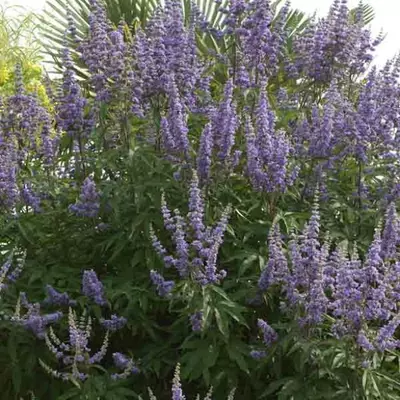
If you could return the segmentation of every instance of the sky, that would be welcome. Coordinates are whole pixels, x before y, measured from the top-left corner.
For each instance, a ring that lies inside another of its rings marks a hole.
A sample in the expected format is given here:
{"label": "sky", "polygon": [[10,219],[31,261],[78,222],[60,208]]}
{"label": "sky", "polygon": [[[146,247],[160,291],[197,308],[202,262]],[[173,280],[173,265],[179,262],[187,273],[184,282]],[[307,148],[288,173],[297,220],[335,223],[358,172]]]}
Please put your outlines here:
{"label": "sky", "polygon": [[[371,25],[372,32],[377,36],[381,30],[387,35],[384,41],[377,50],[375,62],[377,65],[381,66],[385,63],[387,59],[394,57],[400,49],[400,23],[399,19],[400,11],[400,0],[364,0],[364,2],[369,4],[374,7],[376,16]],[[333,0],[291,0],[292,7],[297,8],[307,13],[312,14],[316,12],[318,16],[325,16]],[[0,0],[0,5],[21,5],[31,10],[39,11],[44,7],[45,0]],[[358,5],[359,0],[349,0],[349,6],[354,7]]]}

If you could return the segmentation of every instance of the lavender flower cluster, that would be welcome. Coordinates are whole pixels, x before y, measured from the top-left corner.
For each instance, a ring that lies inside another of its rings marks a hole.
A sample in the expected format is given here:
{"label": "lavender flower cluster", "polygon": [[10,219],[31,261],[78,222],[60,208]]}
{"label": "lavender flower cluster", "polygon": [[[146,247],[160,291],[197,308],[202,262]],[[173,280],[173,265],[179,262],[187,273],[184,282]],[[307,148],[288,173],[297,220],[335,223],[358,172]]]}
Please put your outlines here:
{"label": "lavender flower cluster", "polygon": [[[220,30],[212,28],[206,23],[199,9],[194,7],[188,24],[184,21],[181,1],[170,0],[157,9],[145,29],[139,29],[132,44],[125,43],[122,27],[112,28],[100,3],[92,0],[89,38],[78,45],[78,51],[92,75],[93,87],[100,101],[111,101],[109,97],[113,92],[119,99],[118,91],[128,91],[133,112],[144,118],[156,102],[160,105],[159,143],[166,157],[176,163],[197,164],[197,173],[202,184],[209,182],[214,165],[230,169],[240,165],[256,190],[271,192],[283,192],[295,182],[300,172],[310,158],[315,162],[315,175],[321,190],[325,190],[326,175],[350,155],[363,163],[367,162],[372,147],[391,167],[395,162],[394,156],[399,142],[395,127],[399,108],[398,62],[389,63],[380,71],[372,69],[365,82],[354,82],[355,101],[340,84],[345,65],[353,77],[365,72],[380,38],[373,40],[363,21],[361,7],[355,14],[350,13],[346,0],[335,0],[327,18],[311,24],[303,35],[293,35],[295,56],[292,60],[284,51],[289,28],[284,24],[290,8],[288,2],[275,14],[268,0],[229,2],[228,7],[219,9],[225,16]],[[211,93],[206,60],[196,52],[195,29],[205,30],[219,41],[233,38],[237,41],[234,60],[227,60],[228,79],[225,86],[222,101],[217,101]],[[331,85],[324,97],[318,94],[301,99],[297,93],[290,94],[285,87],[278,87],[275,100],[271,106],[268,80],[275,76],[282,60],[288,70],[297,80]],[[188,120],[190,113],[202,113],[208,121],[201,134],[195,161],[193,157],[196,139],[189,136]],[[277,111],[288,104],[300,114],[285,131],[275,128],[278,123]],[[59,102],[69,107],[68,93],[82,97],[66,61],[64,101]],[[256,88],[260,91],[258,105],[253,113],[251,104],[238,107],[238,103],[243,102],[243,89]],[[64,130],[69,131],[71,126],[83,131],[82,106],[78,114],[65,112]],[[240,163],[243,150],[241,135],[245,135],[246,163]],[[313,107],[311,115],[306,111]]]}
{"label": "lavender flower cluster", "polygon": [[88,368],[84,367],[100,362],[105,357],[109,342],[109,332],[107,330],[100,350],[92,355],[90,355],[89,340],[92,330],[92,322],[91,317],[84,314],[78,319],[76,312],[69,308],[68,320],[69,334],[69,340],[66,344],[56,335],[52,327],[45,333],[44,338],[48,348],[64,367],[71,367],[72,372],[65,372],[51,369],[50,367],[42,362],[44,369],[54,377],[66,380],[70,379],[85,380],[89,375],[85,372],[81,372]]}
{"label": "lavender flower cluster", "polygon": [[[53,324],[61,319],[63,315],[63,313],[59,311],[47,314],[41,314],[41,307],[39,303],[30,303],[25,293],[23,291],[20,295],[16,308],[15,314],[13,318],[13,321],[23,326],[25,330],[31,331],[34,335],[40,339],[44,338],[46,334],[46,330],[49,325]],[[26,313],[21,317],[21,306],[26,309]]]}
{"label": "lavender flower cluster", "polygon": [[89,107],[88,101],[83,95],[81,89],[74,72],[74,64],[71,55],[71,51],[66,43],[63,52],[63,64],[64,68],[62,86],[60,90],[56,112],[56,118],[59,128],[63,130],[69,136],[76,140],[80,140],[88,136],[94,124],[93,116],[87,111],[88,105]]}
{"label": "lavender flower cluster", "polygon": [[296,167],[289,171],[288,161],[291,148],[289,141],[284,132],[275,132],[275,113],[270,109],[266,93],[263,90],[260,95],[258,107],[256,113],[256,134],[249,118],[247,119],[246,128],[247,154],[247,171],[253,185],[254,189],[267,192],[284,192],[287,187],[293,184],[297,176],[298,170]]}
{"label": "lavender flower cluster", "polygon": [[[152,237],[153,246],[164,262],[166,268],[175,267],[181,279],[189,278],[202,285],[215,284],[220,282],[226,275],[226,271],[217,269],[217,258],[219,249],[223,241],[223,237],[227,227],[231,208],[228,206],[223,213],[219,221],[214,227],[206,226],[204,220],[204,203],[203,196],[199,187],[199,182],[197,174],[194,170],[189,193],[189,211],[185,220],[177,209],[171,213],[163,196],[162,201],[162,213],[164,220],[165,229],[170,232],[175,248],[174,255],[170,255],[153,232]],[[163,296],[169,294],[174,286],[174,282],[165,280],[159,273],[152,271],[151,278],[157,289],[159,294]]]}
{"label": "lavender flower cluster", "polygon": [[235,56],[236,60],[237,78],[236,82],[240,85],[246,87],[252,84],[256,84],[260,77],[268,77],[276,74],[278,61],[284,49],[283,47],[287,34],[285,27],[285,20],[289,10],[289,3],[287,2],[281,9],[275,19],[273,25],[274,15],[270,0],[255,0],[250,2],[242,1],[230,1],[226,8],[220,6],[220,11],[226,15],[223,22],[222,35],[227,36],[233,36],[237,43],[237,50]]}
{"label": "lavender flower cluster", "polygon": [[[176,365],[174,376],[172,383],[172,391],[171,389],[172,400],[185,400],[186,398],[183,392],[181,383],[180,374],[180,364]],[[213,388],[211,387],[208,392],[204,400],[213,400],[212,394],[213,396]],[[228,395],[226,400],[234,400],[236,389],[232,389]],[[152,390],[148,387],[149,400],[157,400],[157,399]],[[199,393],[196,398],[200,398]]]}
{"label": "lavender flower cluster", "polygon": [[117,373],[112,375],[111,378],[115,380],[127,378],[130,375],[139,373],[139,370],[132,359],[121,353],[114,353],[113,356],[113,360],[115,365],[119,370],[123,370],[123,372]]}
{"label": "lavender flower cluster", "polygon": [[109,101],[112,95],[112,90],[121,86],[125,70],[125,54],[127,51],[123,36],[122,26],[114,30],[107,18],[104,7],[97,0],[90,0],[91,12],[89,16],[89,34],[87,39],[78,44],[78,51],[88,68],[91,75],[91,79],[96,96],[96,102],[100,103],[102,102]]}
{"label": "lavender flower cluster", "polygon": [[75,300],[71,299],[67,292],[62,293],[58,292],[55,288],[50,285],[46,285],[46,287],[45,287],[47,295],[43,302],[44,305],[63,306],[74,306],[77,304]]}
{"label": "lavender flower cluster", "polygon": [[[59,362],[60,369],[54,369],[40,360],[41,365],[51,376],[65,380],[85,380],[89,377],[88,370],[90,366],[101,362],[106,355],[109,344],[109,338],[112,333],[123,328],[126,324],[127,319],[113,314],[110,319],[101,318],[99,322],[106,330],[102,345],[97,352],[92,353],[89,343],[92,332],[93,321],[86,308],[79,317],[73,307],[77,306],[77,302],[71,299],[67,293],[61,293],[48,284],[46,288],[47,296],[41,304],[46,307],[68,307],[68,341],[62,341],[52,327],[65,315],[60,311],[49,313],[42,313],[42,308],[40,303],[30,303],[25,293],[21,293],[14,314],[11,319],[15,323],[32,332],[36,337],[45,341],[47,347]],[[82,282],[82,293],[100,305],[106,304],[104,289],[95,272],[92,270],[84,272]],[[114,379],[121,379],[126,378],[131,374],[135,374],[139,371],[133,360],[120,353],[115,353],[113,356],[116,369],[124,371],[110,375]],[[10,267],[10,261],[2,269],[0,277],[3,282]]]}
{"label": "lavender flower cluster", "polygon": [[21,188],[18,177],[25,164],[39,159],[42,166],[47,167],[52,166],[57,150],[58,136],[52,127],[52,119],[48,110],[40,105],[39,101],[34,95],[26,93],[23,83],[21,68],[18,64],[15,71],[15,81],[16,89],[15,94],[0,100],[0,206],[8,210],[13,209],[20,201],[33,208],[37,213],[40,209],[40,199],[33,192],[28,182]]}
{"label": "lavender flower cluster", "polygon": [[69,206],[69,210],[77,216],[93,218],[97,216],[99,212],[100,208],[100,195],[97,190],[96,185],[92,178],[89,177],[84,180],[79,198],[76,203]]}
{"label": "lavender flower cluster", "polygon": [[163,9],[157,9],[149,23],[146,31],[139,32],[134,45],[135,73],[138,79],[137,83],[141,84],[141,94],[143,99],[152,94],[163,93],[171,94],[175,87],[179,89],[186,105],[194,105],[194,89],[200,86],[204,65],[197,56],[195,29],[198,22],[198,14],[193,13],[188,28],[185,24],[182,3],[177,0],[167,0]]}
{"label": "lavender flower cluster", "polygon": [[[102,345],[97,352],[92,353],[88,343],[92,333],[92,319],[85,312],[78,318],[76,312],[69,308],[68,324],[69,334],[69,338],[68,342],[63,342],[55,333],[51,326],[44,335],[45,342],[48,348],[54,355],[61,365],[66,368],[71,369],[71,373],[53,369],[42,361],[41,366],[51,375],[56,378],[67,380],[73,379],[82,381],[88,379],[88,373],[86,372],[91,365],[100,363],[106,355],[108,350],[110,333],[114,332],[124,326],[126,322],[125,318],[113,315],[111,320],[101,320],[101,324],[106,328],[106,332],[103,341]],[[113,356],[115,367],[124,372],[111,374],[111,379],[121,379],[126,378],[131,374],[137,374],[139,371],[133,361],[121,353],[114,353]]]}
{"label": "lavender flower cluster", "polygon": [[211,175],[211,168],[213,164],[220,167],[220,173],[231,170],[236,167],[239,163],[242,151],[238,149],[234,150],[237,139],[237,133],[239,126],[239,121],[236,102],[234,98],[234,92],[235,86],[231,78],[226,83],[224,89],[223,97],[218,104],[210,104],[207,113],[210,122],[205,126],[201,135],[197,155],[197,172],[200,180],[204,183],[208,181]]}
{"label": "lavender flower cluster", "polygon": [[361,86],[357,102],[352,102],[343,91],[333,82],[326,94],[322,108],[314,103],[311,116],[304,116],[296,125],[293,132],[293,138],[296,157],[300,163],[305,159],[313,159],[321,171],[329,172],[339,168],[340,163],[347,157],[351,156],[363,164],[368,164],[372,155],[369,149],[374,148],[380,159],[385,160],[388,165],[388,174],[397,162],[397,153],[399,138],[395,128],[397,115],[400,106],[398,95],[400,88],[397,79],[399,71],[398,62],[390,62],[379,72],[376,68],[372,68],[366,79],[366,86]]}
{"label": "lavender flower cluster", "polygon": [[21,197],[26,205],[27,206],[32,208],[35,213],[38,213],[42,211],[41,206],[41,197],[34,193],[34,192],[32,188],[32,185],[28,183],[29,184],[24,184],[24,185],[20,193]]}
{"label": "lavender flower cluster", "polygon": [[[290,6],[287,2],[277,12],[269,0],[231,1],[224,7],[217,6],[223,16],[219,28],[207,22],[198,7],[193,6],[189,19],[185,20],[181,1],[169,0],[155,10],[146,27],[138,29],[132,43],[125,40],[124,25],[113,28],[100,1],[90,0],[89,38],[77,43],[76,51],[85,63],[91,75],[92,90],[96,93],[95,105],[85,100],[73,70],[72,53],[66,46],[64,54],[64,78],[56,114],[60,129],[76,139],[88,140],[88,134],[95,125],[95,115],[101,104],[125,99],[124,109],[129,111],[124,120],[131,115],[152,119],[155,103],[160,118],[149,131],[148,141],[161,148],[163,156],[183,168],[196,168],[202,185],[212,182],[213,173],[223,175],[222,170],[229,173],[236,169],[249,178],[254,189],[258,191],[282,193],[299,181],[311,158],[317,186],[329,196],[327,182],[329,175],[337,173],[343,160],[353,157],[361,164],[368,163],[371,151],[387,164],[387,171],[395,177],[387,190],[392,198],[396,196],[396,153],[399,141],[396,126],[397,116],[400,110],[398,76],[400,63],[391,61],[380,71],[372,67],[365,82],[354,79],[348,83],[347,76],[360,77],[366,71],[380,38],[373,39],[363,20],[361,5],[354,14],[348,9],[347,0],[335,0],[327,17],[311,23],[303,34],[293,34],[286,22]],[[204,57],[197,51],[196,34],[206,32],[218,43],[233,43],[233,58],[225,57],[227,77],[221,101],[217,91],[211,89],[214,67],[222,61],[216,56]],[[314,85],[316,90],[302,95],[279,84],[271,91],[271,84],[281,71],[282,64],[289,79],[294,78],[298,87]],[[189,118],[200,113],[206,121],[199,139],[189,132]],[[93,210],[71,205],[71,210],[78,215],[97,215],[97,201],[93,195]],[[290,109],[297,115],[283,130],[280,119],[281,111]],[[357,196],[368,193],[368,183],[361,177]],[[16,172],[7,161],[4,175],[15,181]],[[294,54],[286,52],[286,43],[290,33],[293,44]],[[17,195],[17,186],[8,185],[10,200]],[[248,94],[254,90],[259,102],[256,108]],[[69,33],[76,39],[74,26],[70,24]],[[13,153],[6,150],[8,158]]]}
{"label": "lavender flower cluster", "polygon": [[0,269],[0,293],[6,289],[10,283],[15,283],[20,276],[23,270],[25,264],[26,252],[23,252],[21,256],[17,260],[16,264],[13,268],[13,262],[14,252],[12,252],[7,259],[3,264]]}
{"label": "lavender flower cluster", "polygon": [[364,73],[373,57],[374,50],[381,41],[382,37],[372,38],[370,30],[366,28],[363,19],[362,7],[358,7],[355,17],[355,21],[352,21],[347,0],[334,0],[327,17],[319,21],[315,21],[309,25],[305,34],[295,40],[294,45],[295,60],[291,70],[295,77],[305,75],[317,81],[329,82],[333,79],[342,79],[349,73],[356,75]]}
{"label": "lavender flower cluster", "polygon": [[125,326],[127,322],[127,318],[116,316],[118,315],[113,314],[110,319],[101,319],[100,322],[102,326],[106,329],[111,332],[116,332],[116,331],[121,329]]}
{"label": "lavender flower cluster", "polygon": [[[293,235],[288,244],[287,256],[277,223],[273,226],[269,236],[269,259],[259,279],[258,288],[263,292],[276,285],[280,287],[287,304],[286,309],[300,316],[298,320],[300,326],[314,327],[322,323],[326,315],[330,315],[335,321],[332,326],[332,332],[337,338],[352,337],[364,351],[380,351],[396,349],[400,344],[395,335],[396,330],[400,323],[399,315],[400,299],[400,261],[399,257],[400,233],[400,221],[393,203],[388,208],[384,229],[377,228],[375,234],[364,261],[360,260],[356,253],[350,257],[342,247],[331,250],[332,245],[330,239],[320,242],[320,218],[318,207],[314,207],[311,218],[300,235]],[[258,322],[264,336],[264,342],[268,347],[276,338],[276,333],[263,321]]]}

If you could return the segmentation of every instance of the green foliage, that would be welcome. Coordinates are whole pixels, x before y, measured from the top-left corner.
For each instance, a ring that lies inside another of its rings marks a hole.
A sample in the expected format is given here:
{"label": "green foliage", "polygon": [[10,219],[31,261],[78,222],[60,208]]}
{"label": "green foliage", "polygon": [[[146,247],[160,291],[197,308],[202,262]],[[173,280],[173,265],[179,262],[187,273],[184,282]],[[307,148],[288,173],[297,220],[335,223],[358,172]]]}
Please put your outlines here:
{"label": "green foliage", "polygon": [[35,27],[33,14],[18,12],[19,7],[0,7],[0,34],[1,56],[1,60],[5,65],[14,64],[18,62],[23,64],[27,62],[38,62],[40,59],[39,53],[40,49],[34,39],[34,31]]}
{"label": "green foliage", "polygon": [[14,72],[17,64],[21,65],[25,86],[29,92],[36,93],[44,104],[48,107],[49,103],[43,81],[43,70],[40,64],[42,58],[40,53],[42,49],[35,39],[35,34],[36,28],[34,14],[23,12],[17,7],[0,7],[0,96],[10,95],[15,92],[15,79]]}

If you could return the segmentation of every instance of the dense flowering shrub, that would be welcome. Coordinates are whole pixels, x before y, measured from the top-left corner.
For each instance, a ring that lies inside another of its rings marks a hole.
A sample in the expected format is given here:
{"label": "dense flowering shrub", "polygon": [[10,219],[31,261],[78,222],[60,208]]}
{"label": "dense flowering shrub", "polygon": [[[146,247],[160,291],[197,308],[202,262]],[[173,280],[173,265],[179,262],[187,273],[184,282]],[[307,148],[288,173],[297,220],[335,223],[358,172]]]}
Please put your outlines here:
{"label": "dense flowering shrub", "polygon": [[[397,306],[398,293],[397,258],[396,248],[399,234],[398,219],[394,205],[389,205],[383,238],[379,227],[362,263],[356,252],[351,259],[341,247],[330,251],[331,244],[329,240],[322,244],[319,240],[320,220],[318,209],[314,208],[311,219],[300,236],[293,236],[289,243],[290,263],[283,251],[283,244],[277,224],[273,228],[269,240],[269,260],[259,279],[259,288],[264,291],[275,285],[280,285],[287,302],[286,310],[299,316],[298,322],[301,327],[311,327],[322,323],[325,315],[329,313],[333,318],[332,333],[336,338],[350,337],[367,352],[375,350],[380,351],[396,348],[399,344],[393,336],[398,325]],[[263,321],[259,319],[259,326],[264,335],[264,342],[268,347],[276,338],[276,333]]]}
{"label": "dense flowering shrub", "polygon": [[[16,92],[0,99],[0,243],[2,255],[14,248],[26,248],[26,263],[22,277],[22,262],[12,269],[13,254],[7,258],[0,272],[3,345],[0,354],[0,363],[11,366],[0,378],[9,399],[34,393],[41,398],[92,398],[123,399],[148,392],[150,399],[163,398],[172,378],[172,399],[184,399],[179,374],[187,381],[187,397],[209,390],[206,399],[217,398],[234,398],[325,399],[347,396],[351,399],[398,398],[400,391],[396,368],[398,361],[400,280],[398,196],[399,156],[398,117],[400,113],[399,60],[391,60],[382,70],[369,66],[381,37],[373,38],[363,20],[364,6],[349,11],[346,0],[335,0],[326,19],[308,21],[301,30],[291,27],[294,16],[288,2],[279,7],[268,0],[215,1],[217,19],[209,22],[197,5],[170,0],[154,10],[148,22],[129,31],[130,20],[113,27],[100,0],[90,0],[87,38],[79,39],[71,10],[65,34],[61,82],[53,82],[52,107],[45,107],[25,86],[20,65],[15,66]],[[16,360],[25,359],[27,365],[42,365],[37,380],[50,379],[47,393]]]}

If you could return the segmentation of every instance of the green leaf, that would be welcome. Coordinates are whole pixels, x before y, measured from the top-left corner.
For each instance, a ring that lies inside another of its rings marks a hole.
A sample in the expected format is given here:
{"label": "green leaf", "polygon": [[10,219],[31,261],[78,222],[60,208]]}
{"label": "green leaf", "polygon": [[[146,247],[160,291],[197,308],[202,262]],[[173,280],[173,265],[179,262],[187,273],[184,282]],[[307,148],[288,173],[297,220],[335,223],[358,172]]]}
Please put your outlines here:
{"label": "green leaf", "polygon": [[226,315],[220,313],[220,312],[217,308],[215,309],[214,310],[214,314],[217,324],[219,330],[226,339],[230,338],[229,337],[229,323],[227,317],[226,319]]}
{"label": "green leaf", "polygon": [[213,285],[212,287],[211,285],[211,290],[218,294],[218,295],[222,297],[229,302],[231,302],[230,298],[228,296],[220,287]]}
{"label": "green leaf", "polygon": [[118,387],[114,389],[113,388],[113,393],[116,393],[114,394],[122,396],[127,397],[138,397],[137,393],[130,389],[122,387]]}
{"label": "green leaf", "polygon": [[243,356],[240,352],[238,352],[235,346],[230,345],[226,347],[230,359],[236,362],[240,369],[248,374],[249,374],[249,372],[248,365]]}
{"label": "green leaf", "polygon": [[75,388],[73,389],[71,389],[65,393],[58,397],[57,396],[57,400],[67,400],[71,399],[80,394],[80,390],[79,390]]}
{"label": "green leaf", "polygon": [[287,377],[285,378],[279,379],[269,384],[267,389],[261,394],[260,398],[265,398],[265,397],[275,393],[280,388],[293,379],[289,377]]}
{"label": "green leaf", "polygon": [[233,303],[223,302],[223,301],[219,303],[221,304],[219,305],[223,307],[225,313],[229,314],[233,319],[242,325],[248,328],[249,328],[248,324],[244,318],[241,314],[241,312],[246,310],[247,309],[238,306]]}

